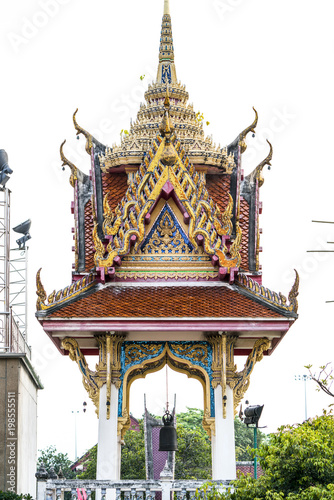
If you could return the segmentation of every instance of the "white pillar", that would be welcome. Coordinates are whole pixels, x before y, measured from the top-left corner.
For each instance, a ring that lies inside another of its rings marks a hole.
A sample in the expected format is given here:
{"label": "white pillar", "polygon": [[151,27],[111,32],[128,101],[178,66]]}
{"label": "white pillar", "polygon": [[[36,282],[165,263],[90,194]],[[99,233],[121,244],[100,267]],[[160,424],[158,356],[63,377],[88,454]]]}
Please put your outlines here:
{"label": "white pillar", "polygon": [[37,480],[37,494],[36,499],[39,500],[46,500],[46,479],[44,480]]}
{"label": "white pillar", "polygon": [[231,480],[236,478],[235,440],[234,427],[234,415],[233,390],[227,386],[226,391],[227,400],[226,401],[226,419],[223,418],[223,400],[222,387],[220,385],[214,390],[215,400],[215,433],[212,434],[212,480]]}
{"label": "white pillar", "polygon": [[168,460],[167,460],[163,470],[160,475],[160,479],[162,491],[162,500],[170,500],[171,496],[171,492],[173,476],[173,472],[169,469],[168,462]]}
{"label": "white pillar", "polygon": [[[116,481],[120,479],[120,467],[121,449],[120,436],[117,435],[118,417],[118,390],[113,383],[111,386],[110,413],[110,417],[107,421],[107,403],[106,384],[100,390],[99,420],[98,437],[97,468],[96,479],[103,480]],[[115,493],[110,490],[107,493],[107,500],[115,498]]]}

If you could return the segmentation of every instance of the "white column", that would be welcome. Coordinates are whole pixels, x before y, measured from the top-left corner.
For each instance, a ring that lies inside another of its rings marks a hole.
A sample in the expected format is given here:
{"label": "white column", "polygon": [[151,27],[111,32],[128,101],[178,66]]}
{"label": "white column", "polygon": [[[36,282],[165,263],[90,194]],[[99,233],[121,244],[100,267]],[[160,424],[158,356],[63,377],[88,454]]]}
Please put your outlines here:
{"label": "white column", "polygon": [[[99,419],[98,438],[97,467],[97,472],[96,479],[101,480],[107,480],[114,481],[120,479],[120,461],[121,449],[120,436],[117,435],[118,415],[118,390],[113,383],[111,386],[110,417],[107,421],[107,403],[106,384],[100,389]],[[109,491],[106,497],[111,498],[113,497],[111,496]]]}
{"label": "white column", "polygon": [[212,480],[231,480],[236,478],[235,440],[234,427],[234,415],[233,390],[227,386],[226,391],[227,400],[226,401],[226,419],[223,418],[223,400],[222,387],[220,385],[214,390],[215,400],[215,434],[212,435]]}

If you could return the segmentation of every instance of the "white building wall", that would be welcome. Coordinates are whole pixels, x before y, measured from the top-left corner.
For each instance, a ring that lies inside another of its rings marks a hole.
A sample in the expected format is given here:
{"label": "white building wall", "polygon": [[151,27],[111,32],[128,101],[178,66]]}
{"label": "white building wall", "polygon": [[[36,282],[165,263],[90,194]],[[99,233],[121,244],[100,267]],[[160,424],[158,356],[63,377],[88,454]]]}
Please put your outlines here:
{"label": "white building wall", "polygon": [[17,492],[25,494],[29,493],[31,496],[36,497],[36,481],[35,477],[37,457],[37,388],[30,375],[25,365],[22,361],[19,366],[18,383],[18,446],[17,469],[18,473],[17,480]]}

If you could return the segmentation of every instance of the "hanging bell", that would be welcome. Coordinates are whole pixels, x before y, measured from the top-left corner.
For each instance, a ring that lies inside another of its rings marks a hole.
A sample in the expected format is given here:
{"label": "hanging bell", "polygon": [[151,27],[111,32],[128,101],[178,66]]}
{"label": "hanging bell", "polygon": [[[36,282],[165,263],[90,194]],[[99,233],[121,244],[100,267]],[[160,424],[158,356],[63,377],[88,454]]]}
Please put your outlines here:
{"label": "hanging bell", "polygon": [[177,442],[177,435],[175,427],[173,425],[173,417],[167,409],[165,414],[162,419],[164,426],[160,429],[159,440],[159,451],[178,451]]}

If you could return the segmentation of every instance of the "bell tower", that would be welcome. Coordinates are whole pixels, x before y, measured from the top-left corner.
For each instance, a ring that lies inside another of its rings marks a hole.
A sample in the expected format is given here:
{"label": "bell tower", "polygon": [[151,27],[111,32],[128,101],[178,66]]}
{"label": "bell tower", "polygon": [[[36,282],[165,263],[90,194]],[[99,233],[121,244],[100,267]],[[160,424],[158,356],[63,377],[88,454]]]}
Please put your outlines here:
{"label": "bell tower", "polygon": [[[257,111],[252,122],[226,147],[218,147],[204,134],[203,125],[197,118],[185,86],[177,81],[169,1],[164,0],[157,80],[149,85],[142,104],[127,136],[111,148],[103,145],[78,123],[77,110],[73,117],[76,134],[84,137],[92,168],[90,175],[84,174],[67,158],[63,142],[60,150],[62,162],[71,169],[70,183],[74,192],[73,212],[74,216],[75,257],[72,281],[64,289],[47,294],[42,284],[41,271],[37,274],[37,318],[62,355],[66,355],[77,364],[84,386],[95,405],[99,424],[98,461],[97,479],[119,479],[120,471],[121,441],[130,424],[130,390],[134,381],[158,370],[166,365],[199,381],[203,390],[204,426],[212,442],[213,480],[232,480],[236,474],[234,434],[234,415],[250,384],[250,378],[257,362],[271,355],[297,318],[298,275],[287,298],[263,285],[259,262],[260,242],[260,189],[264,184],[263,169],[270,164],[273,152],[270,143],[267,157],[243,179],[241,168],[242,155],[246,150],[248,133],[256,133]],[[100,356],[95,371],[89,368],[87,358],[90,354]],[[236,356],[244,356],[246,361],[242,370],[237,370]]]}

